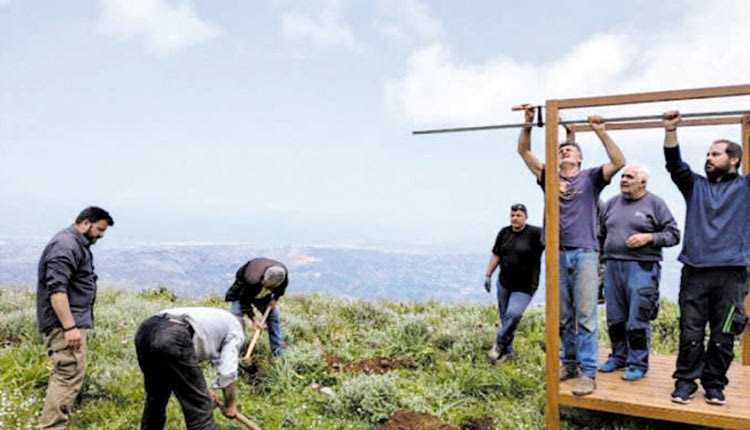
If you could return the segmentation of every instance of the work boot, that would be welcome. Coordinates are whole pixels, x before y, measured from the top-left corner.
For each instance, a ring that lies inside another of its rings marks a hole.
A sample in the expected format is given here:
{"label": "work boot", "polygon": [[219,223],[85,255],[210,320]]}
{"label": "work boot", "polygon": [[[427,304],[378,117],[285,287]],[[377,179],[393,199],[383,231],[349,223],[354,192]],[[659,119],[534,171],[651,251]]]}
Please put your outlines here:
{"label": "work boot", "polygon": [[596,387],[595,380],[588,376],[584,375],[575,382],[572,389],[572,393],[577,396],[584,396],[593,393]]}
{"label": "work boot", "polygon": [[495,343],[487,353],[488,356],[493,363],[499,359],[501,355],[501,352],[497,344]]}
{"label": "work boot", "polygon": [[573,379],[577,377],[579,375],[577,367],[562,365],[560,368],[560,381],[564,381],[569,379]]}

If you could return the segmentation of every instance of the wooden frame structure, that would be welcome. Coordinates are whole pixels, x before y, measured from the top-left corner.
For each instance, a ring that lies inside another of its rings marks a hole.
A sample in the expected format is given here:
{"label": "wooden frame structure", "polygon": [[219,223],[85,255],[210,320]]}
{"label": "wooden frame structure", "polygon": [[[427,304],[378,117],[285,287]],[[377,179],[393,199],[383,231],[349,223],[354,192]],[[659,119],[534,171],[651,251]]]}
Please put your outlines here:
{"label": "wooden frame structure", "polygon": [[[668,400],[672,385],[669,357],[652,356],[652,372],[643,380],[635,382],[617,381],[617,389],[602,393],[603,378],[597,377],[598,388],[593,395],[577,397],[570,394],[570,384],[559,382],[559,192],[558,175],[548,173],[545,177],[546,299],[546,403],[547,429],[559,429],[559,405],[565,405],[659,419],[730,428],[750,428],[750,393],[743,397],[742,393],[728,392],[728,404],[721,407],[706,405],[702,401],[684,405],[673,404]],[[545,108],[546,166],[558,166],[558,120],[560,111],[569,108],[595,107],[654,102],[740,96],[750,95],[750,85],[731,86],[554,100],[546,101]],[[746,174],[750,165],[750,115],[729,117],[683,120],[680,127],[725,124],[742,124],[743,170]],[[733,365],[729,372],[734,386],[746,391],[750,381],[750,329],[746,329],[743,336],[742,366]],[[606,124],[607,130],[615,130],[664,127],[660,121]],[[582,132],[591,130],[587,125],[573,125],[572,130]],[[636,394],[629,402],[625,399],[627,389],[635,390]],[[746,302],[746,307],[750,310],[750,297]],[[669,373],[665,382],[664,372]],[[671,365],[673,370],[674,361],[672,357]]]}

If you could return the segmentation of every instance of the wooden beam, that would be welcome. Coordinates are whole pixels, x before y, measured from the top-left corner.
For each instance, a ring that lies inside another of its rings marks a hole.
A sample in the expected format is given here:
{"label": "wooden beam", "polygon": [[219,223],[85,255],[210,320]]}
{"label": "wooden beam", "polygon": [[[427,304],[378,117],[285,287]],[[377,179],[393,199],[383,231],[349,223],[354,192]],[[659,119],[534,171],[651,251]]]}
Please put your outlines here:
{"label": "wooden beam", "polygon": [[547,401],[546,408],[547,430],[559,430],[559,256],[559,196],[558,173],[558,110],[555,101],[547,101],[545,110],[547,127],[545,131],[546,139],[545,151],[546,155],[545,172],[545,221],[546,261],[546,279],[545,283],[546,295],[546,394]]}
{"label": "wooden beam", "polygon": [[[744,117],[736,117],[709,118],[701,119],[690,119],[684,120],[678,125],[682,127],[715,125],[736,124],[741,124]],[[613,123],[605,123],[607,131],[616,130],[644,129],[657,128],[663,128],[663,123],[660,121],[643,121],[645,122]],[[573,124],[572,128],[574,132],[587,132],[591,131],[590,125],[585,124]]]}
{"label": "wooden beam", "polygon": [[[748,174],[750,171],[750,116],[747,115],[742,118],[742,145],[743,149],[742,168],[744,174]],[[742,339],[742,363],[745,365],[750,365],[750,328],[746,326]],[[746,315],[750,308],[750,294],[745,299],[745,305]]]}
{"label": "wooden beam", "polygon": [[750,95],[750,85],[736,85],[732,86],[727,86],[677,90],[638,93],[604,96],[564,99],[556,100],[556,104],[559,109],[630,104],[664,101],[698,99]]}

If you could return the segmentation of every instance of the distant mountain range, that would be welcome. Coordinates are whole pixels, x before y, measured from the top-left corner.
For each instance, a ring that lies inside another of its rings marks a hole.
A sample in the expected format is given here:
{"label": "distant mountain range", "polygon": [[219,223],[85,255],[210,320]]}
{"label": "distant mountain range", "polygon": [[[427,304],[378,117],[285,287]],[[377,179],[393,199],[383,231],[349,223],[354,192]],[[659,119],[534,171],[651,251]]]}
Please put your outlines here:
{"label": "distant mountain range", "polygon": [[[286,264],[290,271],[289,293],[318,293],[369,300],[387,299],[401,301],[494,302],[495,289],[488,295],[481,286],[490,253],[431,254],[421,251],[397,251],[341,247],[318,247],[296,246],[272,248],[233,244],[176,244],[172,243],[119,247],[94,246],[95,265],[99,278],[99,284],[134,289],[153,288],[164,286],[181,296],[192,296],[210,293],[223,294],[233,281],[234,275],[239,266],[251,258],[262,256],[276,259]],[[33,287],[36,283],[37,262],[44,243],[29,244],[10,241],[0,241],[0,285]],[[674,301],[677,297],[680,265],[675,262],[673,257],[668,257],[662,276],[662,295]],[[544,277],[542,274],[540,289],[533,301],[540,304],[544,299]]]}

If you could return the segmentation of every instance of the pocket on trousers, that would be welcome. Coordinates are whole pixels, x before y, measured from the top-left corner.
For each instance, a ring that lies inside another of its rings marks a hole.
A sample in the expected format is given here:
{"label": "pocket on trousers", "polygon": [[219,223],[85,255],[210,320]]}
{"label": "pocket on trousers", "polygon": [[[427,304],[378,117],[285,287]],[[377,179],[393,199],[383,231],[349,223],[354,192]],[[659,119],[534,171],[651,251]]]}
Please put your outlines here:
{"label": "pocket on trousers", "polygon": [[638,296],[638,309],[637,318],[639,321],[646,322],[656,319],[659,308],[659,294],[658,289],[651,287],[645,287],[637,290]]}
{"label": "pocket on trousers", "polygon": [[643,271],[650,272],[652,271],[654,266],[655,262],[651,261],[637,261],[637,262],[639,266]]}
{"label": "pocket on trousers", "polygon": [[67,347],[66,348],[53,352],[52,357],[51,357],[55,368],[58,373],[64,376],[71,377],[77,372],[78,365],[75,353],[71,348]]}
{"label": "pocket on trousers", "polygon": [[733,306],[730,312],[730,316],[727,320],[727,324],[725,324],[724,332],[734,335],[738,335],[742,334],[747,324],[748,320],[748,316],[739,308]]}

